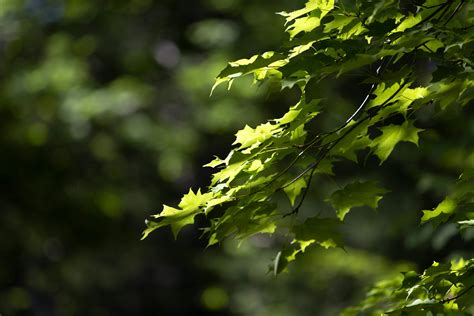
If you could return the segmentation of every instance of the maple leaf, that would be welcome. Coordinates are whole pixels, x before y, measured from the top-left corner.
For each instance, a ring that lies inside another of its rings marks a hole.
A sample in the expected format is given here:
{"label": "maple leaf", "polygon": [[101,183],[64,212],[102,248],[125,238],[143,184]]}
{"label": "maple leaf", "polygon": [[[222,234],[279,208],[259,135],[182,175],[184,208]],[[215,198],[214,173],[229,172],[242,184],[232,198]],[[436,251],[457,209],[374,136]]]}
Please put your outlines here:
{"label": "maple leaf", "polygon": [[335,191],[327,200],[335,208],[337,216],[340,220],[344,219],[345,215],[349,212],[351,208],[362,206],[368,206],[374,209],[378,207],[378,202],[382,199],[382,195],[388,191],[378,186],[376,182],[372,181],[364,182],[357,182],[359,181],[346,185],[343,189]]}
{"label": "maple leaf", "polygon": [[406,121],[401,125],[390,125],[380,128],[382,135],[374,139],[370,145],[374,149],[374,153],[379,157],[381,164],[386,160],[393,150],[396,145],[400,142],[411,142],[417,145],[419,140],[418,133],[424,130],[415,127],[411,121]]}

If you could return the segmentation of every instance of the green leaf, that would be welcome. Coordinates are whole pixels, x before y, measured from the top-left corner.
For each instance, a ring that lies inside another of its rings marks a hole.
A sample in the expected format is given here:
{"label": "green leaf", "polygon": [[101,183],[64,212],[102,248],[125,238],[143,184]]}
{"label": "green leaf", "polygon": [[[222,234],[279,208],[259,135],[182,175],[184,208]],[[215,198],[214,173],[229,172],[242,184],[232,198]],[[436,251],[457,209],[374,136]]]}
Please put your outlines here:
{"label": "green leaf", "polygon": [[[315,0],[309,2],[306,8],[296,12],[288,14],[284,12],[279,13],[287,17],[287,22],[294,22],[287,28],[287,32],[290,34],[290,38],[293,38],[297,35],[302,32],[310,32],[319,26],[323,17],[327,15],[334,7],[334,0]],[[302,17],[298,17],[303,15],[308,13],[308,16]]]}
{"label": "green leaf", "polygon": [[[444,110],[449,106],[461,101],[460,98],[466,90],[472,87],[473,83],[472,79],[470,80],[459,79],[453,80],[449,79],[445,79],[432,83],[428,88],[431,94],[431,98],[435,100],[440,106]],[[468,103],[472,99],[472,95],[471,97],[462,100],[461,104],[464,105]]]}
{"label": "green leaf", "polygon": [[273,265],[269,269],[275,276],[280,273],[286,270],[288,264],[296,259],[296,256],[302,251],[298,246],[300,245],[296,242],[294,242],[283,250],[279,251],[273,261]]}
{"label": "green leaf", "polygon": [[346,185],[343,189],[335,191],[327,200],[334,208],[339,219],[344,221],[344,218],[351,208],[362,206],[368,206],[376,210],[379,201],[382,199],[382,195],[388,191],[378,186],[376,182],[372,181],[362,182],[356,182]]}
{"label": "green leaf", "polygon": [[180,210],[163,204],[163,209],[160,214],[153,215],[154,218],[159,220],[159,222],[147,221],[147,229],[144,231],[142,239],[146,238],[150,232],[161,227],[170,225],[174,236],[176,238],[179,232],[183,227],[194,223],[194,218],[197,214],[201,213],[207,202],[213,198],[214,194],[211,192],[202,194],[199,188],[195,194],[190,188],[189,193],[183,196],[179,204]]}
{"label": "green leaf", "polygon": [[292,206],[296,203],[295,202],[296,198],[300,195],[301,191],[307,186],[306,180],[302,177],[288,186],[284,188],[284,191],[287,195],[289,199]]}
{"label": "green leaf", "polygon": [[445,222],[452,217],[452,222],[459,222],[464,228],[467,225],[462,225],[468,223],[474,216],[474,172],[470,169],[466,169],[459,178],[451,192],[434,210],[424,210],[422,219],[420,223],[424,223],[431,220],[435,225]]}
{"label": "green leaf", "polygon": [[287,30],[290,35],[290,38],[294,38],[297,35],[302,32],[309,32],[313,30],[320,25],[320,21],[321,21],[319,14],[315,13],[318,15],[315,15],[299,18],[294,21],[294,22]]}
{"label": "green leaf", "polygon": [[209,245],[222,241],[225,238],[231,235],[236,239],[243,240],[258,233],[273,233],[276,228],[276,223],[269,219],[281,214],[277,212],[275,203],[255,201],[253,202],[249,202],[245,205],[235,205],[228,208],[227,209],[222,216],[215,218],[211,221],[211,227],[207,230],[210,235],[209,240]]}
{"label": "green leaf", "polygon": [[288,13],[286,12],[279,12],[279,14],[286,17],[286,22],[290,22],[297,18],[301,16],[309,13],[314,10],[318,9],[327,11],[333,8],[334,4],[334,0],[310,0],[308,1],[307,1],[304,8]]}
{"label": "green leaf", "polygon": [[[191,188],[188,193],[189,194],[184,195],[181,200],[178,206],[182,209],[185,210],[196,210],[204,206],[209,200],[213,198],[213,193],[211,192],[207,192],[209,193],[202,194],[200,189],[195,193],[194,193]],[[163,212],[159,215],[164,215]]]}
{"label": "green leaf", "polygon": [[434,210],[425,210],[421,212],[423,212],[423,216],[421,220],[422,223],[424,223],[435,218],[438,218],[437,222],[443,222],[447,220],[451,214],[455,211],[457,204],[454,200],[450,199],[446,199],[440,203]]}
{"label": "green leaf", "polygon": [[378,56],[374,55],[365,54],[361,53],[362,54],[358,54],[344,62],[340,64],[334,65],[330,67],[326,68],[326,70],[330,72],[337,71],[337,75],[338,77],[343,74],[355,69],[371,64],[378,60],[379,58]]}
{"label": "green leaf", "polygon": [[392,33],[401,32],[403,32],[408,29],[411,28],[416,25],[423,20],[421,15],[416,15],[414,16],[410,14],[410,15],[405,18],[397,27]]}
{"label": "green leaf", "polygon": [[435,52],[440,48],[444,47],[444,43],[441,41],[437,39],[433,39],[425,44],[424,46],[426,46],[426,50],[429,52]]}
{"label": "green leaf", "polygon": [[325,248],[334,247],[343,247],[342,238],[339,229],[341,223],[338,220],[329,218],[322,218],[314,217],[306,220],[303,224],[299,225],[295,225],[292,229],[292,231],[295,235],[295,240],[299,241],[310,242],[314,242],[321,245]]}
{"label": "green leaf", "polygon": [[393,150],[396,145],[400,142],[411,142],[418,146],[418,133],[424,130],[415,127],[411,121],[406,121],[401,125],[391,125],[384,127],[380,128],[382,135],[374,139],[370,145],[373,149],[375,154],[379,157],[381,164],[386,160]]}
{"label": "green leaf", "polygon": [[162,212],[158,215],[154,215],[155,218],[161,220],[158,222],[150,221],[146,221],[147,229],[143,233],[142,239],[144,239],[153,231],[161,227],[170,226],[172,230],[174,237],[176,238],[178,234],[183,227],[194,223],[194,217],[201,212],[195,209],[191,209],[183,210],[177,209],[164,205]]}
{"label": "green leaf", "polygon": [[248,59],[241,59],[233,62],[229,62],[229,65],[219,74],[217,78],[224,78],[228,77],[235,78],[249,73],[255,70],[260,68],[267,67],[271,64],[277,61],[284,59],[285,57],[284,55],[270,51],[265,53],[261,55],[255,55]]}
{"label": "green leaf", "polygon": [[411,271],[404,273],[403,280],[399,277],[382,281],[375,285],[367,294],[366,299],[357,306],[349,309],[342,315],[380,315],[384,314],[395,315],[469,315],[468,310],[474,302],[470,291],[474,283],[472,278],[474,271],[474,259],[466,260],[461,259],[450,263],[440,264],[436,262],[421,274]]}
{"label": "green leaf", "polygon": [[252,161],[246,169],[246,171],[253,173],[257,173],[265,169],[265,165],[263,164],[261,160],[257,159],[256,159]]}
{"label": "green leaf", "polygon": [[279,124],[287,124],[292,122],[297,118],[301,111],[301,109],[292,109],[286,113],[283,117],[278,120],[277,120]]}
{"label": "green leaf", "polygon": [[317,174],[323,174],[330,175],[334,175],[333,169],[333,162],[336,160],[332,157],[327,157],[329,158],[324,159],[319,163],[317,168],[316,168],[314,173]]}
{"label": "green leaf", "polygon": [[220,166],[226,163],[226,161],[221,159],[216,156],[215,155],[215,159],[203,166],[205,167],[216,168],[214,167]]}
{"label": "green leaf", "polygon": [[[341,130],[338,134],[333,136],[335,139],[328,139],[328,141],[334,141],[342,135],[346,135],[337,144],[331,151],[331,155],[337,155],[348,159],[352,161],[357,162],[356,152],[366,148],[370,145],[371,141],[367,134],[370,121],[366,121],[360,124],[352,120],[345,129]],[[352,125],[359,124],[356,126]]]}
{"label": "green leaf", "polygon": [[223,169],[218,172],[213,174],[211,184],[214,185],[218,183],[224,183],[228,184],[234,180],[239,173],[243,170],[245,166],[245,162],[235,162],[237,163],[230,164]]}
{"label": "green leaf", "polygon": [[259,55],[255,55],[248,59],[241,59],[233,62],[229,62],[228,66],[218,75],[214,84],[211,90],[211,96],[216,87],[223,83],[228,83],[230,88],[232,81],[235,79],[251,73],[259,74],[262,80],[267,77],[266,74],[261,72],[262,70],[266,71],[272,69],[277,68],[287,63],[284,55],[271,51]]}
{"label": "green leaf", "polygon": [[373,93],[376,97],[368,103],[368,108],[381,105],[385,102],[400,88],[400,84],[399,83],[395,83],[388,87],[387,88],[385,82],[383,82],[378,85]]}
{"label": "green leaf", "polygon": [[239,149],[244,149],[249,148],[246,152],[250,152],[250,150],[257,147],[266,140],[270,138],[281,130],[278,125],[276,125],[269,123],[262,124],[258,126],[254,129],[247,125],[241,130],[236,133],[236,141],[232,144],[240,144]]}
{"label": "green leaf", "polygon": [[[423,87],[413,88],[415,89],[407,88],[406,87],[401,89],[397,93],[391,100],[390,105],[386,105],[379,111],[377,115],[377,119],[382,119],[386,118],[395,114],[401,114],[406,118],[409,109],[418,109],[422,105],[429,93],[428,89]],[[390,96],[389,97],[382,102],[386,102]],[[393,85],[398,87],[398,84]],[[394,93],[398,90],[394,90],[393,93]]]}
{"label": "green leaf", "polygon": [[325,32],[328,33],[334,30],[338,30],[339,32],[337,33],[341,33],[344,28],[350,23],[354,20],[356,20],[356,17],[349,17],[343,14],[337,14],[339,15],[334,15],[334,19],[330,22],[325,24],[324,29]]}

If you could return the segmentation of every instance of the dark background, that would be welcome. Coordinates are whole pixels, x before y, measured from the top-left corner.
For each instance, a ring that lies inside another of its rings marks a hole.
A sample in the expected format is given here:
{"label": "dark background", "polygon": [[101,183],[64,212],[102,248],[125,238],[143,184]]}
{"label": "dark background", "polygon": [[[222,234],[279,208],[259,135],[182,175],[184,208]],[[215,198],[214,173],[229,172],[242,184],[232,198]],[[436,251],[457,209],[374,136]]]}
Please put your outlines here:
{"label": "dark background", "polygon": [[[472,251],[472,232],[459,237],[454,226],[419,226],[420,210],[435,207],[464,167],[474,167],[474,117],[472,108],[450,110],[439,115],[429,107],[419,112],[417,126],[424,129],[419,150],[412,144],[398,145],[391,159],[379,168],[375,158],[360,166],[347,162],[336,164],[337,181],[341,183],[358,176],[378,179],[391,191],[381,203],[380,214],[364,208],[348,215],[344,230],[348,249],[325,251],[315,248],[290,267],[290,272],[274,279],[266,270],[278,250],[279,241],[261,235],[239,246],[231,241],[207,249],[198,228],[206,224],[201,220],[195,227],[186,227],[176,242],[168,229],[160,229],[144,241],[140,241],[145,218],[161,210],[161,204],[176,205],[189,188],[205,187],[209,183],[210,169],[200,167],[217,155],[223,158],[231,147],[235,132],[246,124],[253,126],[282,114],[298,98],[295,90],[286,90],[279,94],[271,94],[266,87],[251,86],[252,78],[236,82],[230,91],[220,86],[210,98],[209,93],[215,77],[227,62],[279,47],[287,38],[284,32],[284,19],[274,12],[290,11],[303,5],[304,1],[184,0],[93,1],[89,0],[0,0],[0,312],[2,316],[19,315],[331,315],[361,298],[367,286],[378,279],[409,269],[423,269],[435,259],[445,259]],[[349,78],[324,86],[333,95],[334,106],[321,125],[344,119],[367,88]],[[314,185],[304,210],[309,214],[323,204],[316,199],[335,184],[328,181]]]}

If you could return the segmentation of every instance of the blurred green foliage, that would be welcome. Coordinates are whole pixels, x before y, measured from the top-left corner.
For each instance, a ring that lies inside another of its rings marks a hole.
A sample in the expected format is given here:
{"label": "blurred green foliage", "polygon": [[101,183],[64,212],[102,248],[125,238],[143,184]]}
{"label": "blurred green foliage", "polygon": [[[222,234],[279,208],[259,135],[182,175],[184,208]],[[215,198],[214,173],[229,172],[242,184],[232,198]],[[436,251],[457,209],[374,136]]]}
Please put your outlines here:
{"label": "blurred green foliage", "polygon": [[[0,140],[3,154],[0,160],[0,173],[2,181],[0,261],[0,313],[7,315],[73,315],[84,313],[89,315],[130,314],[199,314],[207,310],[198,297],[218,276],[196,261],[201,253],[200,243],[188,239],[176,246],[165,236],[144,242],[139,241],[144,218],[159,201],[175,197],[187,187],[204,185],[206,176],[197,170],[212,152],[226,146],[220,135],[229,135],[245,121],[263,119],[263,111],[256,106],[265,99],[264,91],[255,91],[244,85],[234,93],[209,98],[210,87],[217,72],[237,50],[248,53],[260,22],[252,25],[242,17],[243,12],[238,2],[207,2],[191,4],[181,1],[107,1],[99,4],[93,1],[15,1],[1,0],[0,5]],[[281,3],[274,3],[275,8],[267,12],[263,3],[255,3],[250,10],[258,10],[271,19],[278,19],[272,14]],[[262,43],[273,45],[272,34]],[[181,304],[183,297],[190,298],[191,304]]]}
{"label": "blurred green foliage", "polygon": [[[317,251],[305,255],[302,264],[276,280],[265,273],[280,244],[258,237],[238,247],[232,243],[202,251],[205,243],[198,240],[199,231],[188,228],[176,243],[166,230],[140,243],[143,219],[165,201],[173,201],[190,187],[203,187],[209,183],[210,171],[201,168],[214,154],[223,155],[228,151],[236,130],[282,114],[297,97],[295,90],[286,90],[283,95],[269,94],[266,85],[255,89],[249,81],[236,82],[230,92],[221,86],[209,97],[214,79],[227,62],[265,50],[274,49],[284,38],[282,19],[275,12],[297,8],[303,4],[287,0],[272,1],[212,0],[196,2],[168,0],[103,1],[77,0],[0,0],[0,188],[0,266],[0,315],[154,315],[158,314],[197,315],[326,315],[342,309],[362,296],[363,288],[398,269],[429,266],[434,256],[449,256],[466,251],[465,241],[449,233],[449,228],[417,227],[419,216],[414,210],[434,207],[443,197],[459,169],[466,165],[474,166],[474,126],[471,108],[464,116],[452,115],[424,121],[431,129],[419,143],[426,155],[412,153],[410,147],[399,146],[395,158],[382,167],[383,176],[397,192],[382,201],[380,215],[362,211],[348,215],[347,233],[349,246],[363,250],[348,250],[349,256],[336,251],[326,254]],[[332,126],[350,112],[349,99],[358,94],[352,81],[327,86],[327,92],[337,100],[338,116],[320,122],[321,126]],[[361,172],[355,165],[341,164],[336,167],[349,177]],[[317,206],[318,192],[312,192],[308,205]],[[370,272],[361,268],[368,263],[372,266]]]}

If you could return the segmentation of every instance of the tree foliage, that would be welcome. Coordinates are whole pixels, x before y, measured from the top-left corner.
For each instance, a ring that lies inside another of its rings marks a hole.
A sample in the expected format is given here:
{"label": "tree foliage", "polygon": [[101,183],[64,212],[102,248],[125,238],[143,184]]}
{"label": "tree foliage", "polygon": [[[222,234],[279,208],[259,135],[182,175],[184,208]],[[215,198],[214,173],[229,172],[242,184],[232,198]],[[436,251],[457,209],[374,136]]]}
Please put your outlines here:
{"label": "tree foliage", "polygon": [[[297,215],[316,177],[334,177],[333,165],[339,161],[348,160],[362,164],[370,156],[377,157],[383,165],[399,142],[410,142],[414,149],[424,132],[417,125],[415,112],[431,106],[437,115],[452,108],[463,108],[472,101],[474,88],[472,70],[474,5],[462,0],[395,1],[389,0],[375,2],[359,1],[309,0],[304,8],[291,12],[282,12],[290,39],[279,51],[270,51],[230,63],[218,76],[213,90],[221,84],[231,85],[234,80],[251,74],[256,84],[266,84],[273,91],[296,88],[300,91],[300,100],[282,116],[255,127],[247,126],[236,133],[233,150],[224,158],[217,157],[205,166],[216,169],[207,191],[190,189],[176,208],[165,205],[162,211],[149,221],[143,237],[160,227],[171,226],[175,237],[185,225],[194,223],[195,216],[204,215],[210,224],[203,230],[210,246],[229,237],[242,240],[259,233],[285,236],[288,243],[277,255],[270,269],[277,274],[309,246],[344,247],[340,228],[348,212],[357,207],[366,206],[376,209],[379,202],[390,189],[381,187],[375,179],[363,178],[347,184],[323,198],[334,210],[333,216],[321,215],[316,209],[308,219]],[[383,313],[424,315],[428,313],[462,315],[472,311],[474,292],[468,293],[474,285],[473,259],[463,259],[449,263],[436,263],[421,274],[406,271],[400,278],[381,282],[367,293],[367,299],[358,306],[345,310],[344,315]],[[422,222],[455,222],[460,229],[470,229],[474,224],[474,174],[472,170],[464,170],[451,194],[434,209],[423,211]],[[324,90],[325,80],[342,80],[348,76],[358,76],[364,85],[363,97],[353,105],[353,112],[336,127],[326,131],[316,124],[318,117],[332,113],[335,103]],[[420,71],[417,66],[422,63],[429,65],[428,71]],[[288,203],[281,198],[287,195]]]}

